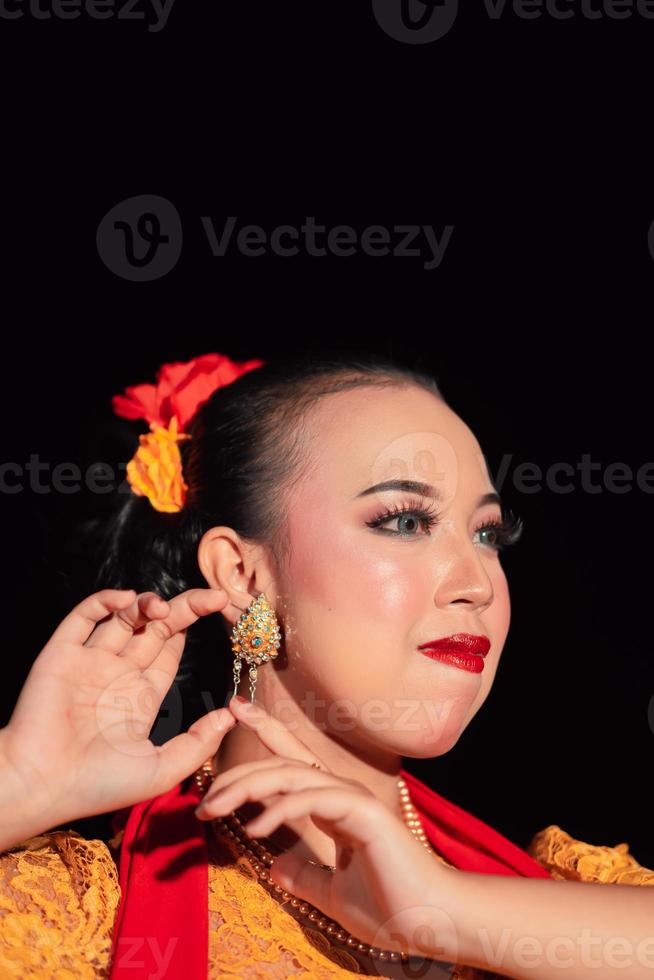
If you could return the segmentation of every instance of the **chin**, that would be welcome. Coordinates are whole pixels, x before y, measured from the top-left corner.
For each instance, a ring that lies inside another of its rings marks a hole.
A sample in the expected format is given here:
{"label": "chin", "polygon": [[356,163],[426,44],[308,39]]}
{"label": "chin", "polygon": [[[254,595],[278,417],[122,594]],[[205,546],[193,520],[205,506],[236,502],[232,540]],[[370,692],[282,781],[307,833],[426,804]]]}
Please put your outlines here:
{"label": "chin", "polygon": [[[384,748],[389,752],[397,755],[416,759],[437,757],[444,754],[456,745],[465,728],[465,724],[446,726],[439,730],[426,726],[418,731],[414,731],[396,739],[384,739]],[[375,742],[379,746],[379,738]]]}
{"label": "chin", "polygon": [[463,727],[455,732],[435,734],[434,731],[425,733],[424,740],[412,746],[412,751],[405,754],[414,758],[428,758],[437,757],[443,755],[449,751],[456,745],[463,730]]}

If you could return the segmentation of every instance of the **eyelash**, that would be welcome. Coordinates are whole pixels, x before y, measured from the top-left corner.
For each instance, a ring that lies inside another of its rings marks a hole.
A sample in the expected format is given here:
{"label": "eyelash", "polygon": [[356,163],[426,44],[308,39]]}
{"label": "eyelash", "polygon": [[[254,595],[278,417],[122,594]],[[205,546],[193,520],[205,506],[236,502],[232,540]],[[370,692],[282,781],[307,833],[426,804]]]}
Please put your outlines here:
{"label": "eyelash", "polygon": [[[425,505],[418,501],[410,501],[407,505],[401,506],[395,505],[392,509],[381,512],[366,524],[372,528],[377,528],[393,519],[406,514],[416,517],[429,535],[430,529],[439,523],[439,515],[431,505]],[[495,532],[499,543],[489,546],[498,552],[518,541],[522,535],[524,524],[521,518],[511,511],[507,511],[500,522],[491,518],[475,529],[475,533],[492,528]],[[381,533],[386,533],[408,539],[420,536],[413,534],[402,534],[401,532],[382,529]]]}

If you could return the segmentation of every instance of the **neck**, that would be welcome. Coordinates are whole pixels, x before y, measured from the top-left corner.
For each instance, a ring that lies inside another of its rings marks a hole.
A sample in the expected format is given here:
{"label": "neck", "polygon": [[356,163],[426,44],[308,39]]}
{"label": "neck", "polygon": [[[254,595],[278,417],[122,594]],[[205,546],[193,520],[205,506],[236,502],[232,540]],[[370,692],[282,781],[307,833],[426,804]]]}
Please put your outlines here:
{"label": "neck", "polygon": [[[398,818],[402,819],[397,782],[403,757],[376,752],[373,748],[347,743],[310,719],[297,702],[285,691],[272,698],[266,690],[260,691],[260,680],[257,687],[256,699],[266,711],[284,723],[289,729],[335,776],[360,782]],[[296,853],[301,859],[336,866],[336,845],[332,837],[319,829],[308,816],[284,823],[269,835],[268,839],[282,849]],[[256,731],[237,724],[224,738],[214,759],[215,772],[223,772],[237,765],[275,756],[262,742]],[[250,802],[238,808],[246,819],[262,810],[259,804]],[[274,703],[280,704],[283,698],[284,711],[280,713],[275,712]],[[262,800],[264,807],[276,800],[277,795]]]}

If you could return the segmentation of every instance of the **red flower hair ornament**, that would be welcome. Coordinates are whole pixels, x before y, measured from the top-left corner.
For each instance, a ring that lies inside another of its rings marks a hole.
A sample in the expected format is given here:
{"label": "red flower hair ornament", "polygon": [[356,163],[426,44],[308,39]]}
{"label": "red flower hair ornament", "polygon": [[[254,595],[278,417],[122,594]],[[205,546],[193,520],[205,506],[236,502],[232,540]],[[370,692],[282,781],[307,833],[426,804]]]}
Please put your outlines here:
{"label": "red flower hair ornament", "polygon": [[181,457],[178,442],[192,438],[185,430],[190,424],[197,410],[218,388],[231,383],[247,372],[262,366],[266,363],[258,358],[236,363],[220,353],[209,353],[185,362],[175,362],[163,365],[157,370],[157,384],[142,384],[126,388],[124,393],[112,397],[112,408],[116,415],[130,419],[144,419],[150,424],[150,433],[139,435],[139,447],[127,465],[127,479],[135,494],[147,496],[155,510],[175,513],[183,508],[188,487],[183,478]]}

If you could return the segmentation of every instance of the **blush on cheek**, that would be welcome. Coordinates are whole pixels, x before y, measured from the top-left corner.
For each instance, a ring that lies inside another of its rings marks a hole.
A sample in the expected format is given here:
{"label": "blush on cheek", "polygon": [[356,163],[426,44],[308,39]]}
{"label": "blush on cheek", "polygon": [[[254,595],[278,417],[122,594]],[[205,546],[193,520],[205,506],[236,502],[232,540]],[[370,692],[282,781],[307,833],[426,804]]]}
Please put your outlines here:
{"label": "blush on cheek", "polygon": [[372,624],[382,618],[399,623],[398,614],[407,615],[407,601],[420,577],[415,566],[410,574],[405,567],[406,561],[391,559],[376,552],[374,546],[367,549],[361,546],[365,539],[353,534],[352,528],[347,526],[340,533],[337,521],[326,519],[319,523],[310,520],[288,528],[294,539],[290,567],[289,591],[300,603],[306,599],[330,608],[347,619],[357,615]]}
{"label": "blush on cheek", "polygon": [[[348,698],[358,704],[378,698],[387,701],[402,685],[402,677],[406,668],[407,640],[415,613],[408,606],[409,589],[406,575],[398,574],[398,563],[356,547],[353,532],[326,534],[323,528],[309,525],[295,530],[288,575],[283,587],[290,598],[287,609],[287,649],[297,685],[311,686],[324,699]],[[285,682],[294,684],[292,676]]]}

